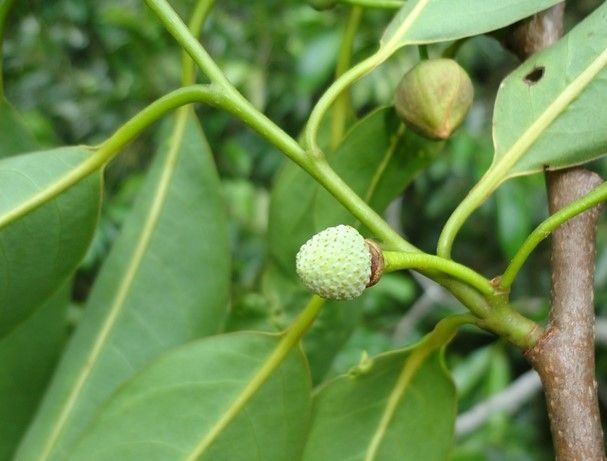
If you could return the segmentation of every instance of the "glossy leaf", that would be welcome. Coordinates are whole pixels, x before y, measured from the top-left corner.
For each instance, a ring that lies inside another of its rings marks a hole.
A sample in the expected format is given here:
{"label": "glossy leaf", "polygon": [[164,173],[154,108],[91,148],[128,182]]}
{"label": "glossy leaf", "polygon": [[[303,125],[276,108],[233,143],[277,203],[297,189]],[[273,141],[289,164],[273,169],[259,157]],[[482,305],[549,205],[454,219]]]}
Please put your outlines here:
{"label": "glossy leaf", "polygon": [[[266,380],[255,385],[257,375],[279,343],[280,337],[249,333],[238,333],[205,339],[188,345],[160,358],[116,393],[91,427],[71,457],[70,461],[160,461],[173,460],[280,461],[300,459],[306,435],[310,408],[310,386],[305,359],[297,347],[293,348]],[[248,392],[251,399],[241,400]]]}
{"label": "glossy leaf", "polygon": [[508,177],[541,171],[546,167],[552,169],[562,168],[586,162],[607,152],[607,98],[607,27],[607,4],[603,4],[595,11],[553,46],[531,57],[506,79],[501,86],[496,101],[494,119],[494,133],[495,155],[493,169],[499,168]]}
{"label": "glossy leaf", "polygon": [[64,356],[40,411],[19,452],[17,459],[64,460],[78,438],[105,399],[120,385],[144,365],[170,348],[195,338],[214,333],[220,329],[226,312],[229,277],[229,255],[226,218],[220,196],[220,186],[209,149],[196,119],[190,111],[182,111],[153,163],[136,203],[95,283],[83,316]]}
{"label": "glossy leaf", "polygon": [[33,136],[24,124],[16,110],[4,98],[0,97],[0,158],[15,154],[37,150],[38,146]]}
{"label": "glossy leaf", "polygon": [[[101,191],[101,173],[95,172],[66,191],[30,213],[0,228],[0,323],[0,339],[21,322],[68,278],[84,255],[94,232],[99,211]],[[10,213],[41,190],[50,187],[91,155],[85,148],[65,147],[57,149],[27,154],[6,158],[0,161],[0,217]]]}
{"label": "glossy leaf", "polygon": [[452,443],[456,408],[456,399],[454,386],[443,365],[441,352],[435,351],[421,357],[413,351],[394,352],[373,359],[371,363],[363,363],[356,370],[329,383],[315,396],[311,429],[303,461],[334,460],[365,461],[443,461],[448,459]]}
{"label": "glossy leaf", "polygon": [[66,311],[69,300],[69,291],[65,285],[27,319],[0,341],[0,404],[0,459],[5,460],[12,459],[13,452],[32,418],[57,361],[67,333]]}
{"label": "glossy leaf", "polygon": [[558,3],[558,0],[407,0],[387,28],[381,40],[381,46],[388,49],[393,50],[406,45],[448,41],[481,34],[501,28],[534,14]]}

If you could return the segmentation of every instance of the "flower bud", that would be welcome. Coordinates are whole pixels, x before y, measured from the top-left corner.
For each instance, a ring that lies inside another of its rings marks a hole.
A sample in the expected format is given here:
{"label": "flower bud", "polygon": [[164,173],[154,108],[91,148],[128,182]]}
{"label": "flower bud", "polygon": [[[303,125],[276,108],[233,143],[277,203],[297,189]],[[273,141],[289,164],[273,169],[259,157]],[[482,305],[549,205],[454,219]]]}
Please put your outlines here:
{"label": "flower bud", "polygon": [[396,110],[400,118],[412,129],[422,135],[431,139],[442,140],[447,139],[451,134],[464,120],[472,103],[474,90],[470,79],[466,72],[456,61],[449,59],[432,59],[421,61],[404,75],[397,88],[395,102]]}

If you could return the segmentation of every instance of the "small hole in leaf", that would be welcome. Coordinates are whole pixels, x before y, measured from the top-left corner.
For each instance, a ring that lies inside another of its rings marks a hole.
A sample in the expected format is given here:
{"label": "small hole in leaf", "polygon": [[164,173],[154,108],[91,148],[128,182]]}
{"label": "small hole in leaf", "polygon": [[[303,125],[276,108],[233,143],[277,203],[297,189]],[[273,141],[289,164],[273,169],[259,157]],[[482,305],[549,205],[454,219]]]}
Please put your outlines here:
{"label": "small hole in leaf", "polygon": [[541,80],[544,75],[545,69],[546,68],[542,66],[540,67],[536,67],[523,78],[524,82],[529,85],[533,85],[535,84],[540,80]]}

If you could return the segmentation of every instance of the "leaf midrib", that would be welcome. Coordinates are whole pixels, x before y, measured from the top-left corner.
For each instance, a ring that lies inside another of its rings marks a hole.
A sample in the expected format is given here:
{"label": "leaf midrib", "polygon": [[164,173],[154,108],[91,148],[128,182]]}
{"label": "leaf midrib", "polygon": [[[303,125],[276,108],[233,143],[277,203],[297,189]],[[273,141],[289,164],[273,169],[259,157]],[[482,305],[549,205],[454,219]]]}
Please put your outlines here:
{"label": "leaf midrib", "polygon": [[[500,157],[491,168],[492,174],[496,179],[497,185],[508,176],[508,174],[515,165],[527,152],[543,133],[584,90],[593,79],[604,69],[607,64],[607,48],[600,55],[577,76],[523,133],[504,155]],[[496,159],[499,157],[496,151]]]}
{"label": "leaf midrib", "polygon": [[391,423],[398,406],[416,373],[430,353],[435,349],[431,348],[423,348],[412,351],[410,356],[407,359],[392,391],[389,396],[385,407],[376,430],[372,437],[367,451],[365,455],[365,461],[374,461],[390,424]]}
{"label": "leaf midrib", "polygon": [[170,144],[169,151],[155,195],[150,207],[150,211],[142,229],[138,243],[134,251],[133,256],[109,310],[109,314],[96,339],[90,354],[77,378],[73,388],[43,449],[39,458],[40,461],[48,460],[55,448],[57,442],[71,415],[80,395],[121,312],[125,301],[134,281],[158,221],[167,196],[169,187],[175,168],[179,150],[183,141],[187,120],[191,109],[187,106],[178,111],[176,122]]}

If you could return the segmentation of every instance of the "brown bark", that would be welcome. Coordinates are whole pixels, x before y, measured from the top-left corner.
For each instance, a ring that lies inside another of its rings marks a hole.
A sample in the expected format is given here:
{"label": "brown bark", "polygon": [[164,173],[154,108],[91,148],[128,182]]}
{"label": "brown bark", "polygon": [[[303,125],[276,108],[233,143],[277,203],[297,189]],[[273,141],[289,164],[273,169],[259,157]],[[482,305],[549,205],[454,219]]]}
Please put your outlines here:
{"label": "brown bark", "polygon": [[[525,354],[540,376],[544,387],[557,461],[605,461],[605,455],[595,375],[593,286],[595,265],[596,226],[600,207],[596,207],[567,222],[552,234],[552,284],[550,322],[545,332],[536,345]],[[513,27],[503,40],[503,44],[523,59],[555,42],[562,35],[564,2]],[[603,181],[598,175],[580,168],[574,168],[555,172],[546,172],[550,212],[554,213],[589,192]]]}
{"label": "brown bark", "polygon": [[[605,458],[595,376],[593,282],[594,274],[596,224],[600,209],[596,207],[567,222],[552,234],[552,303],[548,328],[537,344],[525,354],[540,375],[544,387],[557,461],[599,461]],[[553,213],[584,195],[602,182],[598,175],[583,169],[572,169],[551,173],[548,177],[550,211]]]}

